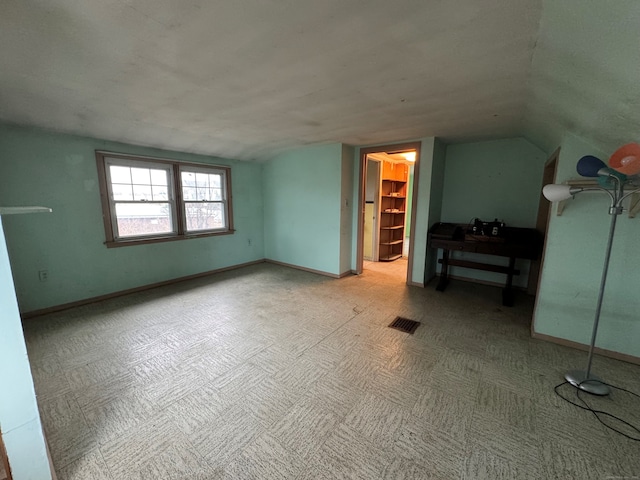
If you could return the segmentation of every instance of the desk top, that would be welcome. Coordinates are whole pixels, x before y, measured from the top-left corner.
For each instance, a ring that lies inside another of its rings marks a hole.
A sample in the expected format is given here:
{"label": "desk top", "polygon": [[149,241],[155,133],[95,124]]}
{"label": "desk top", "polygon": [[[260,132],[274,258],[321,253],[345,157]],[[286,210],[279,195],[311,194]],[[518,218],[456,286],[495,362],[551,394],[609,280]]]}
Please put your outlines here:
{"label": "desk top", "polygon": [[538,258],[542,250],[543,240],[542,234],[535,229],[527,228],[505,227],[500,237],[482,237],[478,236],[472,237],[467,234],[469,224],[437,223],[430,228],[428,236],[428,246],[432,248],[440,248],[448,250],[455,250],[501,256],[510,257],[532,259]]}

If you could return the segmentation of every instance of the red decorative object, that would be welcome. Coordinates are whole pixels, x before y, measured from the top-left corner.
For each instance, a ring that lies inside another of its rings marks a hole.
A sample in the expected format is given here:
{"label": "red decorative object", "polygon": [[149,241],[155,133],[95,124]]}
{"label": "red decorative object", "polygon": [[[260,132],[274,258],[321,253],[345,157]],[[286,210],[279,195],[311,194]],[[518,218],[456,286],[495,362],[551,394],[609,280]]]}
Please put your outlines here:
{"label": "red decorative object", "polygon": [[635,175],[640,173],[640,145],[636,143],[629,143],[621,147],[613,153],[609,160],[609,166],[615,170],[626,175]]}

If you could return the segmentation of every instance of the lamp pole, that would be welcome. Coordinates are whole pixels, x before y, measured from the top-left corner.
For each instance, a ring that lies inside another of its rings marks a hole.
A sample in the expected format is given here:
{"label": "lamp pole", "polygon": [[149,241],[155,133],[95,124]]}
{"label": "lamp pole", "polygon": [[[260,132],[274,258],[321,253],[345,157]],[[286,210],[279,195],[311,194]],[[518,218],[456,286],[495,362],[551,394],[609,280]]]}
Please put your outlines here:
{"label": "lamp pole", "polygon": [[591,370],[595,345],[598,329],[609,266],[614,235],[618,216],[623,212],[622,202],[628,196],[640,190],[635,190],[624,196],[624,181],[620,180],[617,176],[607,173],[608,178],[615,182],[615,187],[610,190],[606,189],[602,189],[610,195],[611,201],[609,212],[611,219],[609,234],[605,255],[604,262],[592,333],[586,371],[574,370],[570,371],[565,374],[565,379],[575,387],[595,395],[603,396],[610,394],[610,387],[599,378],[591,374]]}
{"label": "lamp pole", "polygon": [[[594,190],[602,191],[608,194],[611,200],[609,211],[611,220],[602,273],[589,350],[586,370],[573,370],[566,373],[565,378],[567,382],[579,389],[595,395],[608,395],[611,391],[607,384],[591,373],[592,364],[595,345],[601,313],[617,218],[623,211],[623,201],[629,196],[640,192],[638,181],[640,174],[640,144],[631,143],[619,148],[611,157],[609,161],[612,168],[608,168],[604,162],[594,156],[588,155],[581,158],[577,165],[577,172],[584,177],[599,177],[599,187],[571,187],[567,185],[550,184],[543,187],[543,194],[548,200],[554,202],[568,199],[580,192]],[[633,187],[632,191],[625,195],[624,188],[626,182]],[[627,175],[636,177],[629,182]]]}
{"label": "lamp pole", "polygon": [[575,387],[592,394],[601,396],[608,395],[610,391],[609,387],[599,378],[591,374],[591,370],[594,350],[602,306],[613,240],[617,218],[619,214],[610,212],[612,217],[611,222],[600,286],[590,344],[586,371],[576,370],[569,371],[565,375],[565,379]]}

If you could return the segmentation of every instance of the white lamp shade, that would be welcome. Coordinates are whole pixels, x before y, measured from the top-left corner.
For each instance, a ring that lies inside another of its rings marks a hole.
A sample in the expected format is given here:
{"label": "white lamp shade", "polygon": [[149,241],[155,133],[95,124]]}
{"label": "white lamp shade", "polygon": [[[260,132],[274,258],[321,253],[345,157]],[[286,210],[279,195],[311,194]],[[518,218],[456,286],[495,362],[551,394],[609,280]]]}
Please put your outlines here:
{"label": "white lamp shade", "polygon": [[556,202],[564,200],[571,198],[573,194],[571,186],[567,185],[555,184],[549,184],[544,186],[542,192],[546,199],[552,202]]}

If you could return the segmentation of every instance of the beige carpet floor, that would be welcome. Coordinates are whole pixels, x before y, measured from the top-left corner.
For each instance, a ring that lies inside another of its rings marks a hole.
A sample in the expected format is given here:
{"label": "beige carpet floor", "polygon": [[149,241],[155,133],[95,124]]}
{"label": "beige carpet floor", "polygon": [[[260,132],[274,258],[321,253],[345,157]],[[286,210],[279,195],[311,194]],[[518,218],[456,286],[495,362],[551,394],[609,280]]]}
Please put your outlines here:
{"label": "beige carpet floor", "polygon": [[[59,480],[192,479],[601,479],[640,475],[639,445],[605,429],[593,416],[558,399],[552,390],[566,369],[584,366],[586,353],[529,338],[532,299],[520,293],[513,308],[501,307],[499,288],[452,281],[446,293],[404,285],[401,278],[370,269],[360,275],[337,280],[279,266],[262,264],[93,304],[26,321],[25,332],[43,422]],[[605,380],[640,391],[640,367],[598,356],[594,368]],[[632,420],[640,420],[636,400],[618,391],[599,402]],[[423,322],[413,336],[386,327],[398,315]]]}

